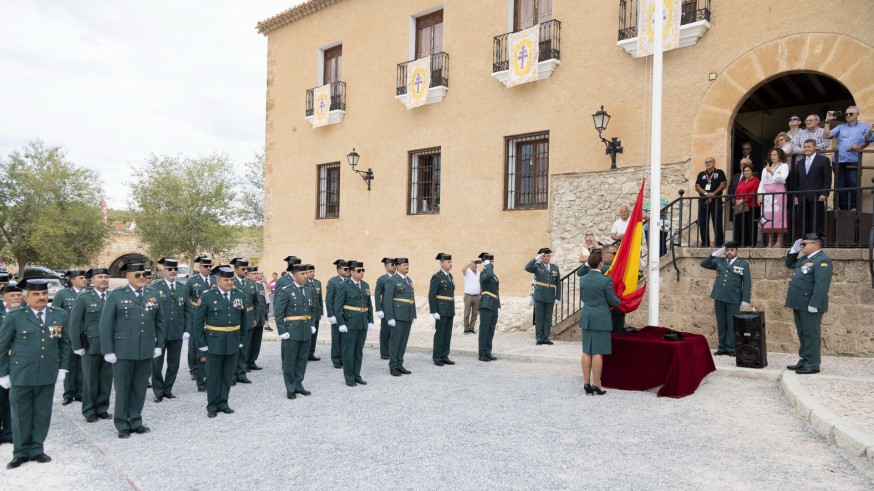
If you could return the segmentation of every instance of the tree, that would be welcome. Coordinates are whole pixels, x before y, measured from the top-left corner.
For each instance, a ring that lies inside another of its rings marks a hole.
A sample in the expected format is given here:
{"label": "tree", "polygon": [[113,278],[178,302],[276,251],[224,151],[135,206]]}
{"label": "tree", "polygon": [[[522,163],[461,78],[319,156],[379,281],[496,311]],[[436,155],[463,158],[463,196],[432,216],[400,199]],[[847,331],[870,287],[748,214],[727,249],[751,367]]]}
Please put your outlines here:
{"label": "tree", "polygon": [[261,151],[255,154],[253,160],[244,164],[245,174],[245,181],[242,187],[239,203],[239,217],[243,224],[261,228],[263,224],[264,192],[264,162],[265,156],[263,148]]}
{"label": "tree", "polygon": [[136,180],[128,183],[131,191],[131,208],[136,214],[137,230],[153,257],[178,256],[190,264],[198,254],[220,255],[234,245],[236,237],[233,228],[227,224],[235,217],[234,205],[236,196],[233,187],[233,167],[225,155],[212,154],[204,156],[190,157],[150,156],[142,166],[135,169],[133,175]]}
{"label": "tree", "polygon": [[86,264],[91,263],[103,247],[108,233],[108,228],[103,224],[101,212],[97,205],[103,192],[98,173],[67,161],[61,146],[46,146],[40,139],[28,143],[19,151],[13,151],[6,160],[0,161],[0,250],[17,263],[21,272],[29,264],[43,263],[52,267]]}

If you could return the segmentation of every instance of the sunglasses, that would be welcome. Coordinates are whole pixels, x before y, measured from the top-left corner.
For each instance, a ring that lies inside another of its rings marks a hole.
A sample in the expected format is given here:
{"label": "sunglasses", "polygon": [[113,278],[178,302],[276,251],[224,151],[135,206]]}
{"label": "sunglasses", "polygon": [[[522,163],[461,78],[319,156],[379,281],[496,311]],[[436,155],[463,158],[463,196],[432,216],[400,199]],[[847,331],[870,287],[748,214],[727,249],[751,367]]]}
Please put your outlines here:
{"label": "sunglasses", "polygon": [[845,114],[848,116],[852,116],[856,114],[855,112],[846,112]]}
{"label": "sunglasses", "polygon": [[142,278],[146,276],[144,273],[134,273],[133,277],[136,279],[138,279]]}
{"label": "sunglasses", "polygon": [[165,270],[168,271],[178,271],[178,267],[166,267]]}
{"label": "sunglasses", "polygon": [[347,271],[351,268],[345,267],[341,267],[343,268],[339,268],[344,271]]}
{"label": "sunglasses", "polygon": [[817,243],[818,242],[803,242],[805,241],[801,242],[801,246],[803,247],[809,245],[813,245]]}
{"label": "sunglasses", "polygon": [[356,269],[355,272],[358,273],[364,273],[365,271],[365,269],[361,268],[363,269]]}

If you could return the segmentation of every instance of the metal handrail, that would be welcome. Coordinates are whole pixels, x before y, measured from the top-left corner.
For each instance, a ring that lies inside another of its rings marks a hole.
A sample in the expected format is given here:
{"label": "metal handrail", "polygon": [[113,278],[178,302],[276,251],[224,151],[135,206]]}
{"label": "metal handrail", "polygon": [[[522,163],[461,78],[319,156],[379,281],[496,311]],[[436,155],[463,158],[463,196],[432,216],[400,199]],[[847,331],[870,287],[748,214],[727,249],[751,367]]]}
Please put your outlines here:
{"label": "metal handrail", "polygon": [[[448,79],[449,59],[448,53],[442,52],[431,54],[431,74],[429,87],[439,87],[441,86],[448,87],[449,83]],[[407,70],[409,63],[416,60],[411,60],[397,65],[397,76],[396,95],[400,96],[407,93]]]}
{"label": "metal handrail", "polygon": [[[540,62],[552,59],[560,59],[560,38],[561,22],[555,19],[538,24],[540,25],[539,51],[538,62]],[[493,67],[492,72],[495,73],[509,69],[508,49],[507,39],[511,33],[506,33],[494,37],[493,46]]]}
{"label": "metal handrail", "polygon": [[[618,41],[636,38],[638,34],[638,4],[633,0],[619,0],[619,18]],[[711,0],[683,0],[680,7],[681,11],[680,25],[684,25],[703,20],[710,21],[711,13]]]}
{"label": "metal handrail", "polygon": [[[330,84],[330,104],[329,111],[340,110],[346,110],[346,86],[345,82],[339,81]],[[316,88],[308,89],[306,93],[306,103],[305,116],[312,116],[314,113],[314,92],[317,87]]]}

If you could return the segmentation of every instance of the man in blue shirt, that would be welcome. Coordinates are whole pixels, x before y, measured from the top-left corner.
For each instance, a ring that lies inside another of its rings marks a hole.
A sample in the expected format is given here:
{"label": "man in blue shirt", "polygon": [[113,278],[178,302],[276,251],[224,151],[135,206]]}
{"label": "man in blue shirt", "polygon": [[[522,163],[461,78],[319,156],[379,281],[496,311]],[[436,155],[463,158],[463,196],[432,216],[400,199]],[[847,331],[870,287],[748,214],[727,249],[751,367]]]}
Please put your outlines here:
{"label": "man in blue shirt", "polygon": [[[846,122],[830,130],[830,120],[835,117],[834,111],[828,111],[826,118],[823,136],[827,138],[835,138],[837,142],[837,180],[836,189],[856,188],[859,184],[859,152],[868,146],[866,136],[869,131],[868,125],[858,122],[860,112],[858,107],[850,106],[845,110]],[[855,211],[857,207],[857,191],[838,191],[838,209],[843,210]]]}

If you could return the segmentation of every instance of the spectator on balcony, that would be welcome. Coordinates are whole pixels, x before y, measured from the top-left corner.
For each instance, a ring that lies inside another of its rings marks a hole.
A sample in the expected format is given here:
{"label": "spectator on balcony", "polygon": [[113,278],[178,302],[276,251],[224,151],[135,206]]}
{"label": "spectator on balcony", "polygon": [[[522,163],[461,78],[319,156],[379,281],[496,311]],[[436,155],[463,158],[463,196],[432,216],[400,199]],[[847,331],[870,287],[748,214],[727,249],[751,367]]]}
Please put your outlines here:
{"label": "spectator on balcony", "polygon": [[715,242],[717,246],[721,246],[724,241],[722,194],[727,186],[727,180],[724,172],[715,168],[715,158],[708,156],[705,160],[705,170],[698,174],[695,184],[695,189],[699,195],[698,206],[698,224],[701,246],[709,247],[711,243],[709,230],[711,220],[713,225]]}
{"label": "spectator on balcony", "polygon": [[805,120],[805,128],[800,130],[793,140],[793,154],[798,155],[795,161],[799,161],[803,159],[799,154],[803,154],[803,145],[806,140],[811,139],[815,140],[815,151],[826,151],[829,146],[829,139],[825,137],[823,128],[819,127],[820,117],[815,114],[809,114]]}
{"label": "spectator on balcony", "polygon": [[[791,158],[793,154],[794,148],[791,138],[786,132],[779,132],[775,138],[774,143],[774,148],[779,148],[783,151],[787,158]],[[769,153],[769,157],[770,158],[766,159],[765,166],[770,165],[772,161],[770,157],[770,151]]]}
{"label": "spectator on balcony", "polygon": [[761,181],[754,175],[752,164],[742,166],[742,176],[736,190],[734,198],[735,216],[735,232],[736,240],[744,247],[757,246],[757,224],[760,217],[760,208],[756,195]]}
{"label": "spectator on balcony", "polygon": [[[763,170],[758,190],[759,195],[757,201],[761,207],[763,242],[769,247],[782,247],[783,234],[787,231],[787,216],[785,212],[786,186],[785,184],[789,175],[788,157],[781,147],[775,146],[769,153],[769,161]],[[780,141],[779,135],[776,141]]]}
{"label": "spectator on balcony", "polygon": [[584,239],[584,246],[590,251],[603,247],[602,243],[596,239],[593,232],[586,232]]}
{"label": "spectator on balcony", "polygon": [[[728,194],[732,195],[736,194],[737,187],[743,175],[743,170],[745,166],[752,166],[754,165],[751,153],[751,145],[748,141],[742,144],[742,155],[739,161],[738,168],[738,172],[734,173],[728,185]],[[729,220],[733,221],[736,213],[734,201],[729,201],[730,211]]]}
{"label": "spectator on balcony", "polygon": [[789,124],[789,129],[786,133],[789,139],[790,144],[794,140],[800,130],[801,120],[798,115],[793,114],[789,119],[788,126]]}
{"label": "spectator on balcony", "polygon": [[829,159],[816,153],[816,139],[809,139],[803,143],[802,151],[805,157],[797,162],[796,181],[793,188],[802,193],[793,198],[796,209],[795,214],[800,217],[803,224],[802,229],[797,235],[812,233],[824,234],[825,216],[825,206],[832,183],[831,176],[831,168]]}
{"label": "spectator on balcony", "polygon": [[858,106],[850,106],[845,110],[846,123],[830,128],[831,121],[835,116],[835,111],[828,111],[826,118],[824,132],[824,138],[835,138],[837,142],[836,148],[837,178],[836,188],[838,195],[838,209],[855,211],[857,207],[857,197],[858,191],[854,189],[850,191],[839,191],[843,189],[850,189],[859,187],[859,178],[860,152],[868,146],[866,137],[870,130],[869,126],[858,121],[860,113]]}
{"label": "spectator on balcony", "polygon": [[624,237],[628,226],[630,215],[630,207],[626,204],[621,204],[619,210],[619,218],[613,222],[611,230],[611,239],[615,241],[621,241]]}

